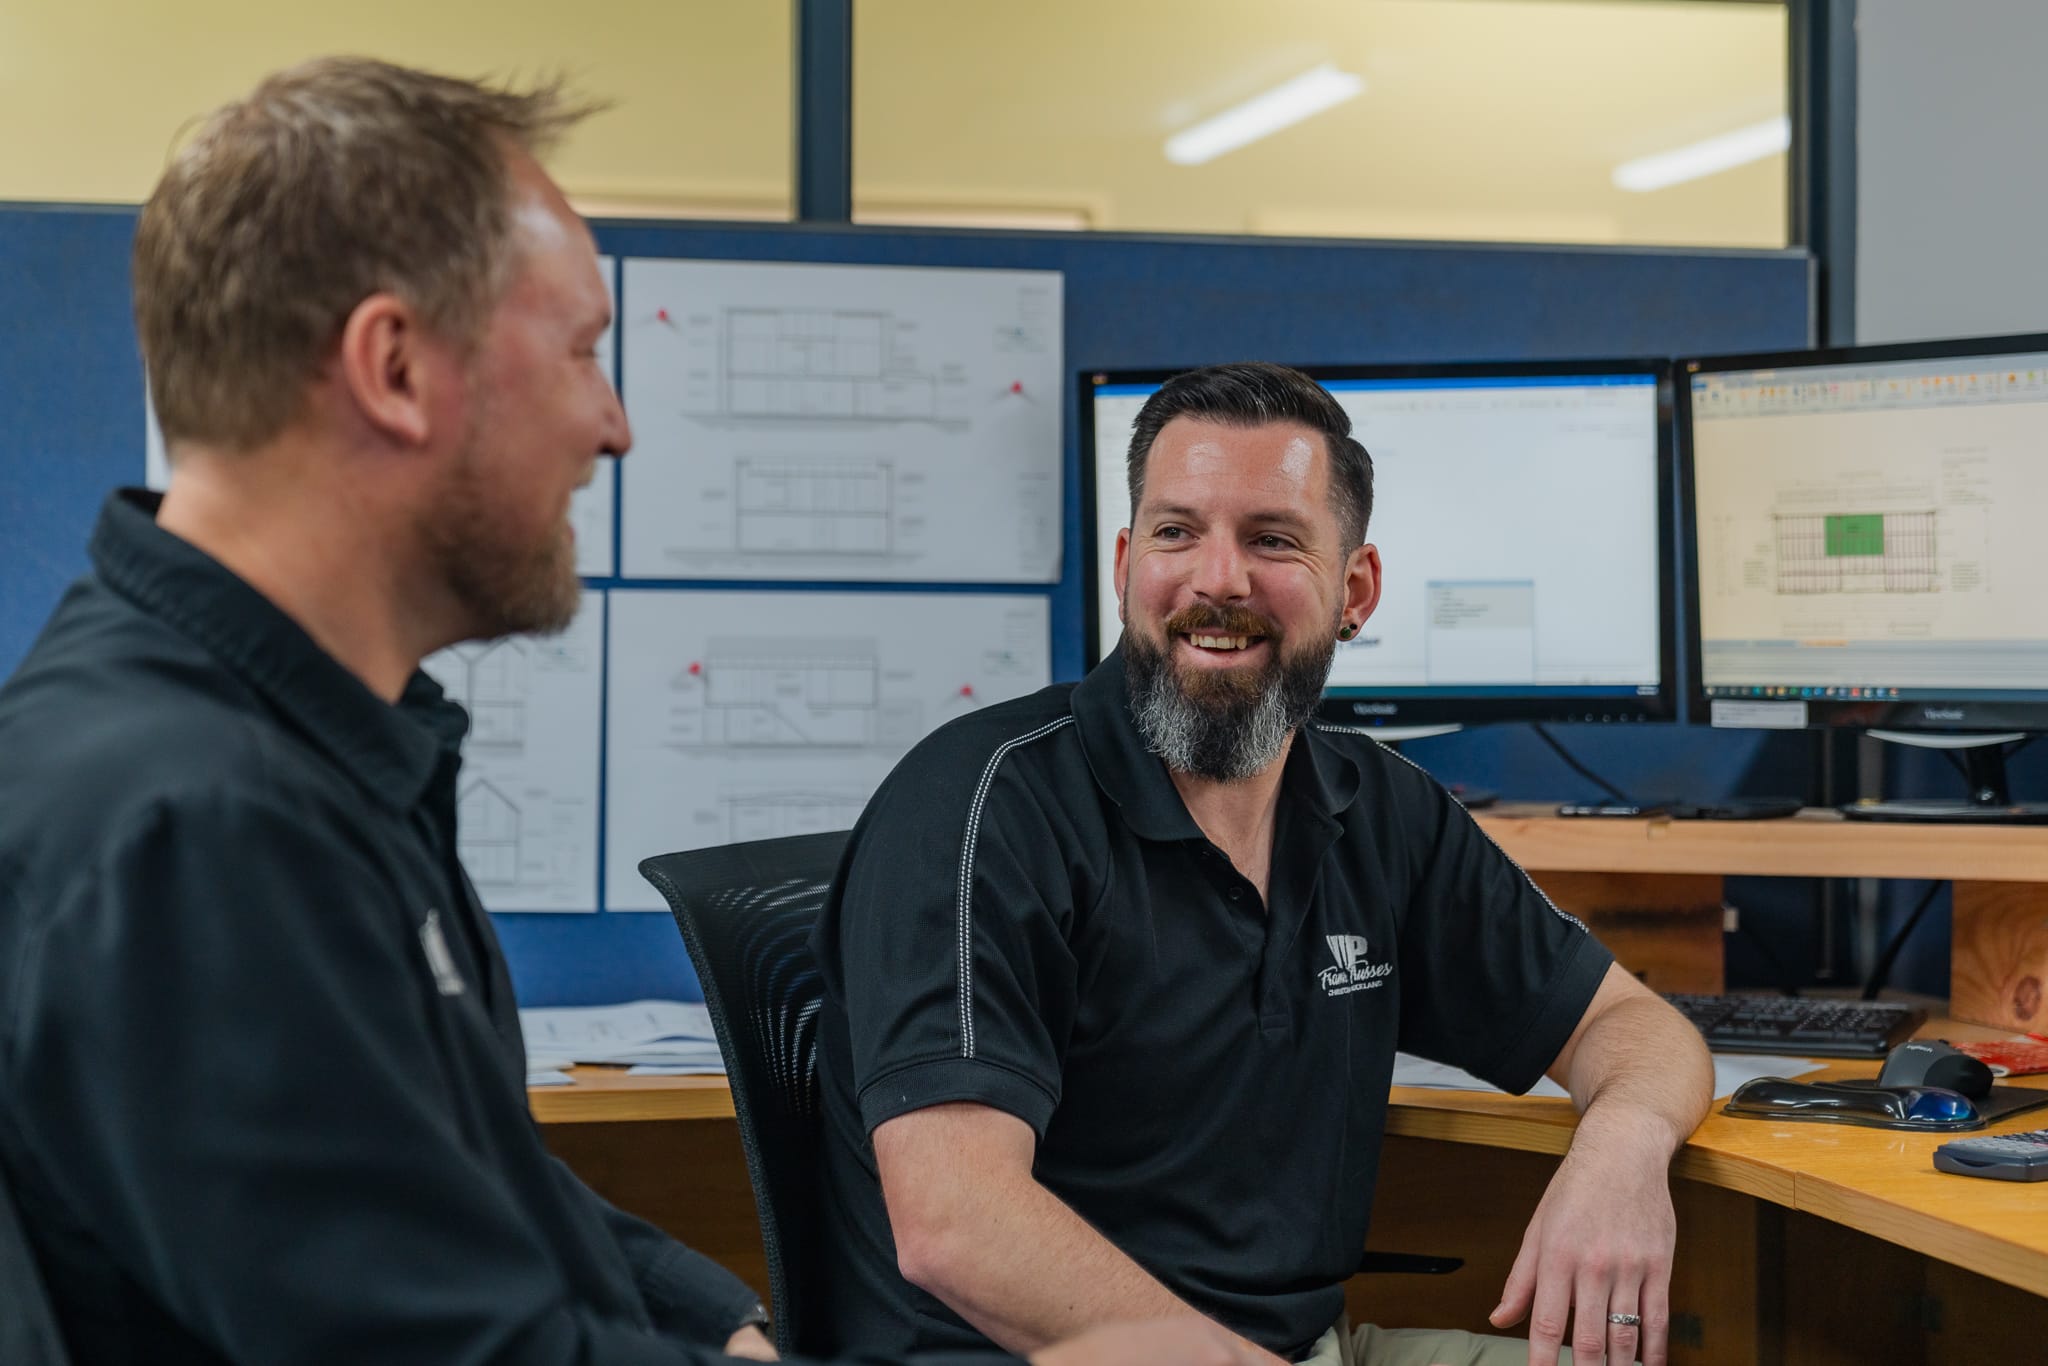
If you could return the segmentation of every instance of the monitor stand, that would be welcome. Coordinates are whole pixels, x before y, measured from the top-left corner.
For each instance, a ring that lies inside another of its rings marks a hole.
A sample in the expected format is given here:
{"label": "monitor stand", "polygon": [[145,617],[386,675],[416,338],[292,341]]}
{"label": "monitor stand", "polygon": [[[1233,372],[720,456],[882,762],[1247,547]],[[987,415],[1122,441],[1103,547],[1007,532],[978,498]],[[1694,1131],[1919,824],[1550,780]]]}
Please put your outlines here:
{"label": "monitor stand", "polygon": [[[1372,738],[1398,753],[1402,742],[1452,734],[1464,729],[1460,723],[1374,727],[1365,730]],[[1499,799],[1498,791],[1458,782],[1442,782],[1445,789],[1468,811],[1494,805]]]}
{"label": "monitor stand", "polygon": [[2007,746],[2030,737],[2022,733],[1962,736],[1871,730],[1871,736],[1893,743],[1924,748],[1961,751],[1971,795],[1967,798],[1863,800],[1840,808],[1847,818],[1873,821],[1973,823],[2048,824],[2048,803],[2013,803],[2010,798],[2006,764]]}

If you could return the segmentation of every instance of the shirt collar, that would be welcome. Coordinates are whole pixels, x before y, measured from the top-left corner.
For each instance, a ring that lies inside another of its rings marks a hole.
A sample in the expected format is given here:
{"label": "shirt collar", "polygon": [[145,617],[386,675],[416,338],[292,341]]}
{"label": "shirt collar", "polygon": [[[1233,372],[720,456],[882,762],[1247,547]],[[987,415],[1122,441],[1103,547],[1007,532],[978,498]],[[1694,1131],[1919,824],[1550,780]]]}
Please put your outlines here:
{"label": "shirt collar", "polygon": [[[1117,803],[1127,823],[1139,837],[1160,841],[1204,838],[1172,781],[1163,760],[1147,749],[1131,713],[1122,645],[1077,684],[1071,702],[1087,760],[1098,785]],[[1357,764],[1312,723],[1297,733],[1282,775],[1282,801],[1304,801],[1309,808],[1335,820],[1355,798],[1361,780]]]}
{"label": "shirt collar", "polygon": [[414,673],[398,706],[388,704],[313,640],[297,622],[211,556],[155,524],[161,494],[125,488],[107,498],[88,549],[99,577],[111,589],[191,639],[265,700],[284,722],[296,729],[378,801],[403,813],[418,803],[440,765],[454,758],[468,724],[466,714],[425,673]]}

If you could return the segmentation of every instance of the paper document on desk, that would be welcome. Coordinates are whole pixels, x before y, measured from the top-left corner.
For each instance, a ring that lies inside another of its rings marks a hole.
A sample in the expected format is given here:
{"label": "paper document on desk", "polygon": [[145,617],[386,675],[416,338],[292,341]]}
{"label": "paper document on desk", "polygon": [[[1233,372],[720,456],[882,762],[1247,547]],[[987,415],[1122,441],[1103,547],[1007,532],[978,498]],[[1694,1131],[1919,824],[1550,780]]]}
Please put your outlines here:
{"label": "paper document on desk", "polygon": [[1764,1055],[1713,1054],[1715,1099],[1727,1099],[1740,1086],[1761,1077],[1793,1078],[1822,1069],[1826,1065],[1799,1057]]}
{"label": "paper document on desk", "polygon": [[722,1059],[713,1059],[695,1064],[639,1064],[627,1068],[627,1075],[636,1076],[719,1075],[726,1075],[726,1068]]}
{"label": "paper document on desk", "polygon": [[564,1060],[584,1063],[693,1065],[723,1064],[706,1006],[701,1003],[643,1000],[615,1006],[520,1010],[519,1014],[531,1069],[537,1058],[558,1063]]}
{"label": "paper document on desk", "polygon": [[565,1071],[557,1069],[537,1069],[529,1068],[526,1075],[526,1085],[529,1088],[573,1085],[573,1078]]}
{"label": "paper document on desk", "polygon": [[[1715,1099],[1725,1099],[1747,1081],[1766,1076],[1793,1078],[1820,1069],[1823,1065],[1801,1058],[1760,1055],[1713,1055]],[[1499,1089],[1462,1070],[1397,1051],[1392,1085],[1435,1089],[1468,1090],[1505,1094]],[[1543,1077],[1525,1094],[1566,1099],[1568,1092],[1548,1077]]]}
{"label": "paper document on desk", "polygon": [[[1396,1052],[1392,1085],[1411,1086],[1433,1089],[1464,1090],[1506,1094],[1499,1089],[1463,1070],[1406,1053]],[[1543,1076],[1526,1095],[1565,1099],[1569,1093],[1548,1078]]]}

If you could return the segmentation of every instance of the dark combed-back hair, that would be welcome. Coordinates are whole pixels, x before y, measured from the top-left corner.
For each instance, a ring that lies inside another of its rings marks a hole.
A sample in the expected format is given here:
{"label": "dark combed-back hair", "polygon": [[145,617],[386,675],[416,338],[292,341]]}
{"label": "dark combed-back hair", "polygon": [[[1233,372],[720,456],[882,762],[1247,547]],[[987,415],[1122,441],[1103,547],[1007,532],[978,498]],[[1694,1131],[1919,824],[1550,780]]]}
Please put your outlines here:
{"label": "dark combed-back hair", "polygon": [[1370,454],[1352,435],[1351,418],[1326,389],[1298,370],[1267,362],[1240,362],[1207,367],[1174,376],[1147,400],[1137,417],[1127,458],[1128,480],[1133,519],[1141,501],[1149,456],[1161,430],[1175,418],[1184,416],[1247,428],[1278,422],[1295,422],[1323,435],[1329,457],[1332,508],[1348,547],[1363,543],[1373,508],[1373,474]]}

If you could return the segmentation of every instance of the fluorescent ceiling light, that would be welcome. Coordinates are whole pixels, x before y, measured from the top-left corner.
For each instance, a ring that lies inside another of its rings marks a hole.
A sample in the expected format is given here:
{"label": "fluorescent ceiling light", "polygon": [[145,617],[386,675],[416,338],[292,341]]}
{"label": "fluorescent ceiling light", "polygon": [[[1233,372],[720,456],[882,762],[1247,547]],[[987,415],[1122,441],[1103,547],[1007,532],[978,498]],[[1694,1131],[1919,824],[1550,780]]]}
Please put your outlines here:
{"label": "fluorescent ceiling light", "polygon": [[1174,135],[1165,142],[1166,159],[1178,165],[1199,165],[1300,122],[1358,95],[1367,87],[1363,78],[1325,63]]}
{"label": "fluorescent ceiling light", "polygon": [[1790,122],[1784,115],[1691,144],[1623,163],[1614,168],[1611,179],[1618,189],[1645,193],[1711,175],[1788,150],[1790,143]]}

